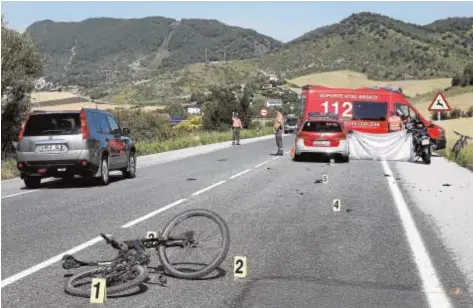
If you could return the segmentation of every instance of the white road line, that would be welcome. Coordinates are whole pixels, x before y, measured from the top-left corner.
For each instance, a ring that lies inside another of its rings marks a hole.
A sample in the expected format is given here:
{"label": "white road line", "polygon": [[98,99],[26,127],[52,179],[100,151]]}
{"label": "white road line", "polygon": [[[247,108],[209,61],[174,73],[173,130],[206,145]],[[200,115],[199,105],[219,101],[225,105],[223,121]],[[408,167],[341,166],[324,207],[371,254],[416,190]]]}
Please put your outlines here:
{"label": "white road line", "polygon": [[100,236],[88,241],[65,252],[55,256],[41,263],[27,269],[19,273],[2,280],[1,283],[1,289],[8,285],[17,281],[42,269],[56,262],[60,261],[65,254],[73,254],[77,252],[95,244],[104,238]]}
{"label": "white road line", "polygon": [[225,180],[218,182],[207,187],[192,194],[194,196],[196,196],[209,190],[226,182]]}
{"label": "white road line", "polygon": [[38,191],[39,190],[29,190],[27,191],[18,193],[5,196],[2,196],[1,199],[12,197],[16,196],[30,193]]}
{"label": "white road line", "polygon": [[121,228],[128,228],[143,221],[152,217],[162,212],[171,208],[184,202],[188,200],[189,199],[181,199],[177,201],[176,201],[161,208],[157,210],[147,214],[141,217],[131,221],[121,226]]}
{"label": "white road line", "polygon": [[385,174],[391,175],[386,178],[399,214],[412,252],[423,284],[423,288],[431,308],[450,308],[452,306],[438,277],[436,272],[421,236],[417,228],[407,205],[390,169],[388,162],[382,161],[381,163]]}
{"label": "white road line", "polygon": [[263,166],[263,165],[268,163],[271,161],[269,160],[267,161],[265,161],[261,163],[254,166],[253,168],[257,168]]}
{"label": "white road line", "polygon": [[275,156],[277,157],[272,158],[272,160],[275,160],[280,158],[280,156]]}
{"label": "white road line", "polygon": [[247,169],[230,177],[230,179],[233,179],[246,173],[252,170],[253,169]]}

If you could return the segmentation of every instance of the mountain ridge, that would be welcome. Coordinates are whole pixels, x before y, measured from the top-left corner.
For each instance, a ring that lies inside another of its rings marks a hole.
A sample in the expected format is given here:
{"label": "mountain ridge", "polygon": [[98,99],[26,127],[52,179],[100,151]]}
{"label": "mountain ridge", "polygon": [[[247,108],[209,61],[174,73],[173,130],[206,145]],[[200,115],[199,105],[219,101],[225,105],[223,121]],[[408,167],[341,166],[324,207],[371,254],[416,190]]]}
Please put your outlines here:
{"label": "mountain ridge", "polygon": [[[463,68],[469,59],[473,58],[473,17],[451,17],[437,20],[425,25],[404,22],[378,13],[360,12],[349,16],[336,23],[315,29],[285,43],[251,29],[228,25],[215,19],[175,19],[157,16],[130,19],[108,18],[91,18],[77,22],[55,22],[48,20],[38,21],[27,28],[29,34],[39,42],[48,57],[47,73],[62,83],[92,87],[97,84],[128,84],[136,80],[147,79],[181,69],[189,65],[207,61],[238,60],[248,60],[258,69],[279,74],[289,78],[306,74],[333,70],[348,69],[368,74],[370,78],[388,80],[402,79],[406,76],[423,79],[437,77],[450,77]],[[90,24],[94,25],[95,35],[83,37],[74,27],[80,25],[81,31],[90,29]],[[103,46],[100,40],[105,32],[109,46]],[[64,72],[64,66],[70,68],[69,72]],[[71,60],[72,51],[76,52]]]}

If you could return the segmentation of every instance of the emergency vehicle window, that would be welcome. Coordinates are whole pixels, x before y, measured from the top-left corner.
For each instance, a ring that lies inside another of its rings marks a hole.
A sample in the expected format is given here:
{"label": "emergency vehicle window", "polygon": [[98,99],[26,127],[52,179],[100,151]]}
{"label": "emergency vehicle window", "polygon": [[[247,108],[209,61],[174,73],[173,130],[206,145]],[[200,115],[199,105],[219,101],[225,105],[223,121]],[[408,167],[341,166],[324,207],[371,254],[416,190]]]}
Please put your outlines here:
{"label": "emergency vehicle window", "polygon": [[410,116],[412,120],[414,120],[418,118],[418,116],[412,108],[411,108],[407,105],[403,103],[396,103],[395,106],[397,114],[402,117],[402,116],[407,117],[405,116]]}
{"label": "emergency vehicle window", "polygon": [[381,121],[385,121],[387,116],[388,104],[384,102],[383,103],[379,102],[373,103],[375,102],[353,102],[353,115],[352,120],[362,120]]}
{"label": "emergency vehicle window", "polygon": [[303,93],[303,95],[301,95],[300,112],[300,115],[303,116],[304,116],[306,104],[306,97]]}
{"label": "emergency vehicle window", "polygon": [[407,105],[400,103],[396,103],[395,105],[395,109],[396,113],[400,116],[408,116],[409,114],[409,107]]}
{"label": "emergency vehicle window", "polygon": [[304,123],[304,125],[301,131],[312,132],[328,133],[331,132],[342,132],[342,129],[339,123],[333,122],[312,121],[308,121]]}

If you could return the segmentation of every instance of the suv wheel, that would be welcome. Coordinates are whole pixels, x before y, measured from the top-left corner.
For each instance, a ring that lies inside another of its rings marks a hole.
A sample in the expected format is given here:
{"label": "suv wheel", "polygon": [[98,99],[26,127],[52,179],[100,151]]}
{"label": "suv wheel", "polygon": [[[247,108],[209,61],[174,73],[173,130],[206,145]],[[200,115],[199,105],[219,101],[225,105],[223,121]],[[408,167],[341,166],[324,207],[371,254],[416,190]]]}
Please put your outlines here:
{"label": "suv wheel", "polygon": [[39,177],[25,177],[24,180],[24,182],[27,188],[31,189],[35,188],[39,188],[39,187],[41,183],[41,178]]}
{"label": "suv wheel", "polygon": [[109,179],[110,173],[109,169],[108,156],[104,156],[102,159],[101,166],[101,172],[99,180],[101,185],[108,185],[109,183]]}
{"label": "suv wheel", "polygon": [[127,168],[124,168],[122,171],[124,177],[127,178],[135,178],[136,176],[136,153],[134,152],[129,153]]}

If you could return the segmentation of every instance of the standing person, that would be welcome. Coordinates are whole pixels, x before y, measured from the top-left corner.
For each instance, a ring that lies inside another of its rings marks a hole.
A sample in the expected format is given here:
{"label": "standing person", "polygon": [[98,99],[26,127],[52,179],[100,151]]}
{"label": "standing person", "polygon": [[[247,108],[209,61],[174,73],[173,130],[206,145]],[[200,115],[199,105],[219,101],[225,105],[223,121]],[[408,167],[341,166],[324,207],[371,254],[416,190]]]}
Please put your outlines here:
{"label": "standing person", "polygon": [[411,116],[409,115],[408,115],[405,120],[404,125],[405,129],[410,130],[408,129],[412,129],[413,125]]}
{"label": "standing person", "polygon": [[282,138],[284,129],[284,118],[282,114],[278,109],[276,112],[276,116],[274,122],[274,130],[276,142],[278,149],[277,155],[283,155],[283,142]]}
{"label": "standing person", "polygon": [[389,128],[388,126],[389,132],[396,132],[401,130],[402,128],[402,121],[400,117],[398,116],[396,111],[392,111],[391,114],[392,115],[388,118],[388,122]]}
{"label": "standing person", "polygon": [[236,141],[236,145],[240,145],[240,130],[242,129],[242,125],[241,120],[239,117],[238,113],[235,113],[232,119],[232,124],[233,138],[232,145],[235,145],[235,141]]}

